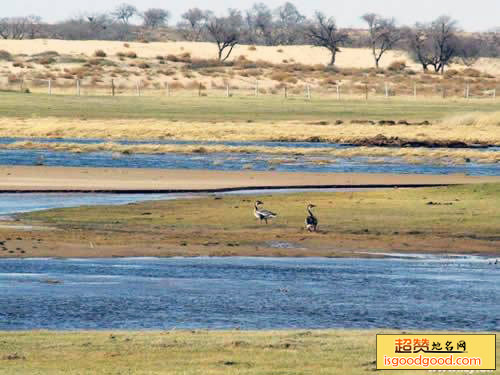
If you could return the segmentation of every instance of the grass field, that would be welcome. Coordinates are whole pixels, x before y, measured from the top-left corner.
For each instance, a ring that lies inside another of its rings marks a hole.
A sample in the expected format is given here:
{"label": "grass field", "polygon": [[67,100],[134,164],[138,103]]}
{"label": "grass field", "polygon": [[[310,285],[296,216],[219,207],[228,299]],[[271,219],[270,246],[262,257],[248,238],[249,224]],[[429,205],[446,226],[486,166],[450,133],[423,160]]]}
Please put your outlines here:
{"label": "grass field", "polygon": [[[498,210],[500,203],[500,185],[496,184],[417,189],[395,189],[366,192],[334,193],[308,193],[258,196],[226,196],[220,199],[206,198],[186,200],[149,202],[119,206],[82,207],[52,210],[20,215],[21,224],[51,227],[56,230],[24,233],[16,230],[0,229],[0,236],[4,241],[4,251],[0,251],[2,257],[38,257],[51,256],[74,257],[150,256],[304,256],[357,257],[379,252],[417,252],[486,254],[498,255],[499,244],[498,229],[500,225]],[[258,198],[265,202],[265,207],[278,212],[279,216],[269,225],[259,224],[253,215],[253,202]],[[320,233],[308,233],[304,230],[305,208],[310,201],[318,206],[316,213],[320,222]],[[286,243],[289,248],[275,247],[275,243]]]}
{"label": "grass field", "polygon": [[0,96],[0,117],[29,118],[60,117],[69,119],[73,118],[94,119],[158,119],[174,121],[202,121],[206,123],[230,121],[297,121],[329,121],[358,119],[380,120],[384,119],[397,120],[437,120],[446,116],[478,112],[500,111],[500,101],[488,100],[481,101],[449,100],[415,100],[391,98],[387,100],[339,100],[315,99],[311,101],[304,99],[290,99],[258,97],[254,98],[217,98],[203,97],[199,98],[173,97],[80,97],[2,92]]}
{"label": "grass field", "polygon": [[[0,333],[0,374],[5,375],[35,374],[39,375],[78,374],[143,374],[214,375],[218,374],[277,375],[338,374],[353,375],[372,374],[375,370],[375,334],[381,332],[369,331],[332,330],[328,331],[279,331],[247,332],[235,331],[217,332],[195,331],[131,332],[81,332],[77,333],[27,332]],[[407,374],[408,371],[387,371],[380,374]],[[488,373],[500,374],[499,370]],[[497,364],[500,358],[497,350]],[[497,347],[500,338],[497,334]]]}

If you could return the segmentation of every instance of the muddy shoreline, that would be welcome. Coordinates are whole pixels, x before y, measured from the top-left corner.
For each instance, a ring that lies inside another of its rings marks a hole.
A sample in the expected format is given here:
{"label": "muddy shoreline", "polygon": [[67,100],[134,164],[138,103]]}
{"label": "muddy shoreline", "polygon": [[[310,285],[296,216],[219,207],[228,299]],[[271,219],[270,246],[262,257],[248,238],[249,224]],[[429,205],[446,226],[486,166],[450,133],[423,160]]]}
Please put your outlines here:
{"label": "muddy shoreline", "polygon": [[291,188],[367,188],[424,187],[467,184],[494,183],[500,182],[500,176],[433,175],[349,173],[311,173],[236,171],[143,169],[131,168],[96,168],[29,166],[0,166],[0,191],[9,193],[20,192],[73,192],[154,193],[205,192],[212,193],[239,190],[261,190]]}

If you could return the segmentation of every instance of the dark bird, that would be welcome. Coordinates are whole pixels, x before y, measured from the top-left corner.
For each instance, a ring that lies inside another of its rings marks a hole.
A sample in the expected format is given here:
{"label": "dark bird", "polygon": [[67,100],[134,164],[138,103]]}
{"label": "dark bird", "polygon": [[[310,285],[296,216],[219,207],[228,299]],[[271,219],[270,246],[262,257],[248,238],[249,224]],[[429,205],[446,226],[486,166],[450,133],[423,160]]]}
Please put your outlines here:
{"label": "dark bird", "polygon": [[276,218],[277,214],[268,210],[261,208],[260,206],[264,203],[260,201],[256,201],[255,203],[254,214],[256,218],[260,220],[260,222],[265,221],[266,225],[268,223],[268,219]]}
{"label": "dark bird", "polygon": [[310,232],[317,232],[318,220],[314,214],[313,215],[312,209],[316,207],[315,205],[311,204],[309,204],[307,208],[308,214],[308,215],[305,222],[306,224],[306,229]]}

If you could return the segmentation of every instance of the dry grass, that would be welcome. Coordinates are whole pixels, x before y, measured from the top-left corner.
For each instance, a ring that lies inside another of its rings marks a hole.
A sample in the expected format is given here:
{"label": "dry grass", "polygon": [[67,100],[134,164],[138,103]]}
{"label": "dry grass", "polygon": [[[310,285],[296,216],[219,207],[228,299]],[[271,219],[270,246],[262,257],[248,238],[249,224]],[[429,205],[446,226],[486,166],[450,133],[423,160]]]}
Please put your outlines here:
{"label": "dry grass", "polygon": [[256,122],[222,121],[210,123],[195,121],[170,121],[151,119],[143,119],[125,120],[109,119],[104,122],[100,120],[56,118],[23,119],[15,118],[0,118],[0,137],[47,137],[123,139],[163,139],[217,141],[257,141],[280,140],[310,141],[312,137],[320,140],[338,143],[356,143],[363,139],[375,137],[380,134],[389,137],[396,137],[419,141],[431,140],[444,141],[461,141],[467,143],[481,143],[500,144],[500,112],[491,113],[473,113],[445,118],[430,125],[376,125],[346,122],[336,126],[334,120],[306,123],[302,121],[260,121]]}
{"label": "dry grass", "polygon": [[[14,332],[0,333],[0,359],[3,375],[37,374],[41,375],[82,374],[115,374],[154,375],[158,374],[187,375],[243,374],[248,375],[266,374],[309,375],[337,374],[354,375],[372,374],[375,367],[375,331],[332,330],[328,331],[273,331],[251,332],[232,331],[212,332],[205,331],[115,332]],[[402,374],[408,372],[394,371],[380,372],[380,374]],[[384,331],[388,333],[398,333],[394,331]],[[5,356],[11,360],[1,360]],[[490,374],[500,373],[495,371]]]}
{"label": "dry grass", "polygon": [[[276,81],[292,86],[290,93],[303,91],[305,85],[309,85],[316,95],[332,95],[330,84],[341,85],[343,95],[364,95],[367,83],[370,96],[383,96],[385,81],[391,82],[391,95],[406,96],[413,95],[413,84],[417,81],[419,96],[442,96],[442,91],[446,86],[446,95],[463,96],[466,78],[470,85],[472,95],[479,97],[491,97],[494,88],[499,88],[500,83],[493,75],[500,71],[499,59],[480,60],[474,69],[454,66],[443,80],[441,76],[434,74],[420,74],[420,67],[413,63],[403,51],[389,51],[382,61],[382,69],[377,70],[372,67],[372,58],[369,49],[343,49],[335,68],[327,67],[328,53],[325,49],[308,46],[285,46],[280,48],[261,46],[237,46],[231,58],[223,64],[215,60],[216,49],[213,43],[172,42],[168,43],[132,43],[131,50],[124,51],[121,42],[93,41],[69,41],[53,40],[17,41],[1,40],[0,47],[5,49],[11,62],[7,61],[5,67],[15,74],[21,73],[30,89],[37,91],[41,90],[33,80],[37,73],[46,69],[59,70],[81,64],[89,69],[88,74],[81,78],[82,87],[109,88],[111,79],[124,88],[134,88],[137,81],[145,82],[152,78],[161,87],[175,79],[188,86],[190,80],[200,80],[206,86],[211,80],[216,78],[246,90],[252,89],[256,79],[267,94],[281,94],[280,89],[276,90]],[[61,79],[54,79],[53,92],[68,94],[75,93],[64,90],[65,85]],[[159,73],[166,64],[176,73],[168,79]],[[148,67],[148,72],[143,71],[133,60],[139,56]],[[127,73],[117,75],[112,73],[112,66],[120,66]],[[106,60],[91,61],[97,52],[100,58],[108,56]],[[13,85],[5,82],[3,87],[15,89]],[[0,74],[0,86],[4,83]],[[239,95],[247,95],[241,91]],[[292,89],[299,86],[300,90]],[[201,77],[192,72],[198,72]]]}

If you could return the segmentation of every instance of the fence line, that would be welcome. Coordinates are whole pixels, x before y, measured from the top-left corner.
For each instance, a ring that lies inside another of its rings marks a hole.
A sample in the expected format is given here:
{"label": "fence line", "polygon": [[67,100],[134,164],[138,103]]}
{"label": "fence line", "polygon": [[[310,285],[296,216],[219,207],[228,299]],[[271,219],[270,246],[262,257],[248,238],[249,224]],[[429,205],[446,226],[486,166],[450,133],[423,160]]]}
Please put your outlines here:
{"label": "fence line", "polygon": [[[364,83],[333,85],[322,87],[314,87],[309,84],[298,86],[290,86],[286,84],[276,85],[282,89],[281,93],[276,87],[261,88],[259,81],[255,81],[253,89],[236,87],[226,83],[224,87],[206,88],[199,82],[196,89],[183,88],[174,88],[170,82],[165,82],[163,90],[159,84],[152,88],[143,85],[142,81],[135,81],[135,87],[125,87],[116,84],[113,78],[108,85],[83,85],[80,79],[76,79],[72,85],[56,85],[52,79],[44,80],[26,80],[22,79],[18,82],[19,91],[42,91],[45,84],[48,95],[57,94],[83,96],[81,95],[142,96],[147,92],[156,96],[185,96],[197,91],[197,96],[223,96],[227,97],[240,96],[281,96],[285,98],[297,98],[301,97],[307,100],[311,100],[314,94],[314,98],[334,97],[338,100],[356,98],[367,100],[372,98],[409,97],[426,99],[434,97],[474,99],[487,98],[496,99],[497,87],[478,88],[474,89],[470,83],[466,83],[461,94],[457,86],[451,87],[442,84],[428,85],[419,85],[414,81],[412,87],[404,89],[399,87],[395,89],[393,85],[387,81],[380,85]],[[13,91],[17,91],[11,83],[6,89]]]}

